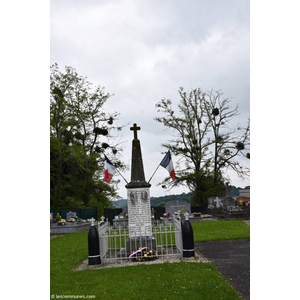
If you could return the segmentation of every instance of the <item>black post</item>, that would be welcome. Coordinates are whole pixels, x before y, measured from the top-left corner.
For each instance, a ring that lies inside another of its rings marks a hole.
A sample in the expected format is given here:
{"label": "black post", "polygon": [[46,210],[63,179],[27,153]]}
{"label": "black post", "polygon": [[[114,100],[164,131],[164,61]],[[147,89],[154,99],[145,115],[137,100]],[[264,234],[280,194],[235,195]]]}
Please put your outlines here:
{"label": "black post", "polygon": [[185,215],[185,220],[182,228],[182,232],[183,248],[183,257],[193,257],[195,256],[194,249],[194,244],[193,229],[188,217],[188,214]]}
{"label": "black post", "polygon": [[91,226],[89,230],[88,237],[88,250],[89,254],[88,259],[88,264],[90,265],[94,265],[101,264],[100,252],[99,241],[99,237],[94,221],[95,221],[92,217],[92,221]]}

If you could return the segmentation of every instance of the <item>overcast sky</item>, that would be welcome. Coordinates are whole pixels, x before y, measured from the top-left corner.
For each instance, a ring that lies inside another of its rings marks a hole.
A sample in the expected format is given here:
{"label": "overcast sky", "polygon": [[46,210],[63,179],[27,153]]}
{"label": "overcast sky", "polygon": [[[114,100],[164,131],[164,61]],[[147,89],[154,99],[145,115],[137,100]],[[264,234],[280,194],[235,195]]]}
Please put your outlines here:
{"label": "overcast sky", "polygon": [[[51,64],[57,63],[62,71],[66,65],[74,67],[81,76],[86,76],[92,84],[104,86],[107,92],[114,94],[104,106],[107,112],[117,111],[121,113],[120,124],[131,123],[121,131],[124,149],[123,156],[124,162],[130,165],[131,157],[131,142],[134,134],[128,129],[135,122],[142,128],[138,135],[141,142],[146,181],[148,180],[164,156],[161,144],[170,138],[170,132],[153,119],[157,114],[155,104],[164,98],[171,99],[175,107],[179,102],[178,88],[183,86],[188,93],[193,88],[221,90],[228,97],[232,98],[232,106],[238,105],[240,114],[232,124],[245,125],[250,113],[250,15],[249,0],[169,0],[161,1],[115,0],[103,1],[51,0],[50,28],[51,32],[51,51],[50,56]],[[156,196],[189,192],[187,188],[178,188],[167,191],[156,185],[169,174],[161,166],[151,181],[152,186],[150,192],[151,196]],[[250,184],[249,179],[241,180],[230,172],[231,184],[242,187]],[[119,194],[122,198],[126,198],[125,182],[121,179]],[[130,182],[130,171],[122,175]],[[249,160],[243,159],[244,165],[249,166]],[[174,164],[178,158],[173,157]]]}

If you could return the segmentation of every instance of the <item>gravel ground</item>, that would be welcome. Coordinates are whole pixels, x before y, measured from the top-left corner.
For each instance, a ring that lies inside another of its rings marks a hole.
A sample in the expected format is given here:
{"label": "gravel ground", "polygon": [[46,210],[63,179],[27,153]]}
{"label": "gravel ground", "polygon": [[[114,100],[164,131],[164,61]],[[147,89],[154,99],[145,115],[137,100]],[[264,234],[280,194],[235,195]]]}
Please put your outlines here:
{"label": "gravel ground", "polygon": [[59,236],[63,236],[61,235],[51,235],[50,233],[50,240]]}
{"label": "gravel ground", "polygon": [[250,220],[243,220],[244,222],[245,223],[250,226]]}
{"label": "gravel ground", "polygon": [[207,262],[207,260],[200,254],[196,251],[195,252],[195,257],[187,258],[183,258],[180,256],[175,256],[177,255],[167,257],[167,256],[163,257],[159,257],[159,258],[151,261],[141,262],[134,262],[127,260],[102,260],[101,265],[88,265],[88,259],[85,260],[80,263],[74,270],[74,271],[78,271],[88,269],[97,269],[108,268],[121,267],[134,266],[142,264],[160,264],[168,262],[169,263],[176,263],[181,261],[188,262],[196,262],[200,263],[203,262]]}

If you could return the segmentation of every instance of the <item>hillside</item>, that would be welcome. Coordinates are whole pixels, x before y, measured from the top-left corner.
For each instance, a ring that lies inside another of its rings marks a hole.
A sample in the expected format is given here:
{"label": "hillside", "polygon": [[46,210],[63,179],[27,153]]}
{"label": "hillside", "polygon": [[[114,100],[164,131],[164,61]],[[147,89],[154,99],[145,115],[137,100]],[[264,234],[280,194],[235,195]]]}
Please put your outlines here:
{"label": "hillside", "polygon": [[127,199],[121,199],[119,200],[113,201],[111,202],[112,208],[121,208],[127,205]]}
{"label": "hillside", "polygon": [[191,193],[183,193],[179,195],[172,195],[157,197],[152,197],[150,198],[151,204],[151,206],[156,207],[160,206],[164,207],[167,202],[175,200],[181,200],[189,202],[191,198]]}
{"label": "hillside", "polygon": [[[175,200],[180,200],[189,201],[191,197],[191,193],[185,194],[187,193],[183,193],[179,195],[172,195],[157,197],[150,197],[151,205],[151,206],[156,207],[160,206],[164,207],[167,202]],[[115,208],[121,208],[126,205],[127,205],[127,199],[121,199],[112,202],[112,207]]]}
{"label": "hillside", "polygon": [[[150,197],[151,205],[151,206],[156,207],[164,207],[167,202],[175,200],[180,200],[187,201],[189,202],[191,198],[191,193],[181,193],[183,194],[175,195],[171,195],[156,197]],[[121,208],[127,205],[127,199],[119,199],[121,200],[116,200],[111,203],[113,208]],[[239,195],[239,189],[244,189],[240,187],[230,186],[230,197],[234,197]],[[244,188],[249,188],[251,187],[249,186],[248,186]]]}

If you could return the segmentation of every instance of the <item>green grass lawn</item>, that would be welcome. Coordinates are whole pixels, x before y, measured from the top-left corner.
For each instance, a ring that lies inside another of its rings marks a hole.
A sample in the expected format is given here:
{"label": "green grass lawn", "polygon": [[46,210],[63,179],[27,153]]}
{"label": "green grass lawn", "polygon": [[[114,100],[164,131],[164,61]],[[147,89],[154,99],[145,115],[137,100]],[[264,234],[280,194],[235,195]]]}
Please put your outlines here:
{"label": "green grass lawn", "polygon": [[[220,220],[218,221],[211,221],[193,222],[191,223],[193,228],[194,234],[194,241],[197,242],[234,239],[250,238],[250,226],[246,224],[240,220]],[[129,235],[128,230],[121,229],[120,233],[124,234],[127,233],[127,235],[123,237],[121,243],[116,236],[109,238],[109,244],[113,248],[115,244],[120,245],[125,246],[125,241]],[[172,243],[173,245],[175,242],[175,235],[168,233],[167,238],[168,244]],[[166,243],[164,235],[162,240],[160,240],[161,237],[157,234],[157,238],[160,244],[164,245]],[[117,236],[119,233],[120,230],[112,230]],[[163,226],[159,229],[160,231],[165,228],[169,228],[169,226]],[[115,241],[117,238],[117,242]]]}
{"label": "green grass lawn", "polygon": [[[129,267],[97,269],[93,270],[73,271],[74,267],[87,258],[88,254],[87,238],[88,232],[75,233],[54,238],[50,242],[50,253],[51,257],[50,262],[50,295],[56,295],[52,299],[58,295],[95,295],[95,299],[122,299],[127,300],[136,299],[155,300],[164,299],[168,300],[175,299],[202,299],[206,300],[213,299],[226,299],[230,300],[241,299],[238,294],[234,289],[222,276],[212,264],[202,263],[192,263],[186,262],[174,263],[134,265]],[[242,225],[248,226],[240,221],[213,221],[205,222],[193,223],[195,241],[203,241],[209,238],[217,239],[236,238],[243,238],[249,236],[249,228]],[[229,231],[233,231],[230,235]]]}
{"label": "green grass lawn", "polygon": [[246,238],[250,238],[250,226],[246,224],[240,220],[235,220],[229,221],[221,220],[219,221],[212,221],[192,222],[193,231],[194,235],[194,241],[197,242],[209,241],[218,240],[237,239]]}

